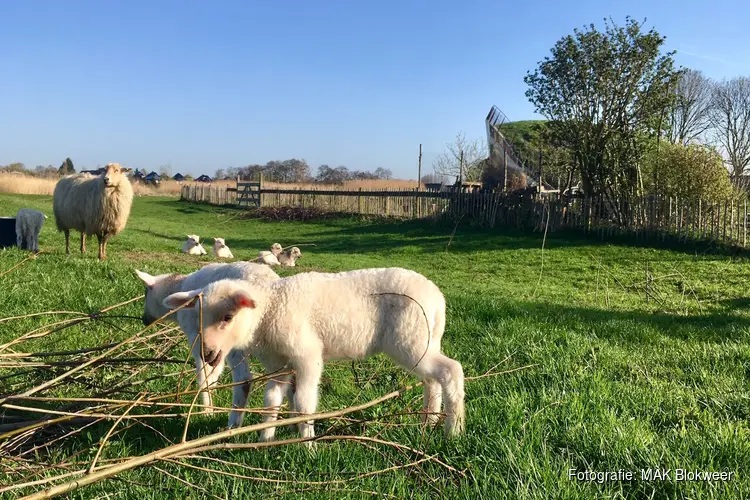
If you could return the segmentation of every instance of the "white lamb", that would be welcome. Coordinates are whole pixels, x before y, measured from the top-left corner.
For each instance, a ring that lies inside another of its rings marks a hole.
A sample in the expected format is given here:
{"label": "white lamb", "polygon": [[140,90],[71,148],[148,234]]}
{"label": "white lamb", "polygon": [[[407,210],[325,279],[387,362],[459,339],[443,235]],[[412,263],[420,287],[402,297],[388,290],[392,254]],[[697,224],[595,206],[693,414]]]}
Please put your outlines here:
{"label": "white lamb", "polygon": [[[379,268],[336,273],[304,273],[270,282],[253,284],[232,279],[215,281],[205,286],[172,294],[164,300],[164,305],[173,309],[190,302],[202,291],[203,313],[203,354],[205,361],[213,365],[220,364],[227,352],[242,350],[256,355],[269,373],[287,366],[296,372],[294,404],[300,414],[315,413],[318,400],[318,386],[325,361],[331,359],[362,359],[383,351],[403,368],[411,371],[424,381],[425,421],[435,424],[443,397],[446,402],[445,433],[449,436],[459,435],[464,429],[464,376],[461,364],[441,353],[441,341],[445,326],[445,299],[438,287],[422,275],[402,268]],[[289,376],[276,376],[267,383],[264,402],[269,412],[265,421],[275,421]],[[183,329],[195,331],[199,328],[194,303],[178,311],[177,318]],[[304,438],[314,437],[313,423],[309,421],[299,425],[300,435]],[[275,428],[261,430],[260,440],[273,440]]]}
{"label": "white lamb", "polygon": [[188,239],[183,245],[182,252],[192,255],[206,255],[207,253],[204,248],[199,242],[200,239],[198,235],[187,235]]}
{"label": "white lamb", "polygon": [[288,267],[294,267],[297,259],[301,257],[301,252],[298,247],[293,247],[280,253],[277,258],[280,265]]}
{"label": "white lamb", "polygon": [[224,238],[214,238],[213,254],[215,258],[233,258],[233,254],[229,248],[226,244]]}
{"label": "white lamb", "polygon": [[278,243],[273,243],[270,251],[260,251],[256,260],[259,260],[265,264],[270,265],[268,266],[280,265],[278,258],[278,256],[283,250],[282,246]]}
{"label": "white lamb", "polygon": [[[245,280],[249,283],[266,283],[279,279],[278,275],[268,267],[261,264],[243,262],[217,263],[210,264],[188,275],[174,274],[165,274],[154,276],[135,269],[136,275],[146,284],[144,306],[144,312],[142,318],[144,325],[148,325],[171,311],[163,303],[164,299],[175,292],[186,291],[205,286],[213,281],[229,278]],[[246,356],[241,350],[228,352],[227,359],[231,369],[233,382],[247,381],[242,385],[234,385],[233,390],[233,408],[244,409],[252,383],[252,378]],[[197,328],[183,329],[187,337],[196,365],[198,387],[204,389],[217,383],[224,369],[224,363],[218,362],[206,365],[201,358],[201,344],[197,339],[199,332]],[[244,413],[232,411],[229,418],[229,427],[241,426]],[[203,406],[212,407],[213,403],[209,392],[205,391],[200,393],[200,401]],[[193,308],[185,314],[193,324],[197,324],[197,308]],[[169,321],[176,321],[175,313],[164,318]]]}
{"label": "white lamb", "polygon": [[16,213],[15,228],[17,245],[19,249],[31,250],[34,252],[39,252],[38,241],[38,237],[47,216],[40,211],[29,209],[21,209]]}

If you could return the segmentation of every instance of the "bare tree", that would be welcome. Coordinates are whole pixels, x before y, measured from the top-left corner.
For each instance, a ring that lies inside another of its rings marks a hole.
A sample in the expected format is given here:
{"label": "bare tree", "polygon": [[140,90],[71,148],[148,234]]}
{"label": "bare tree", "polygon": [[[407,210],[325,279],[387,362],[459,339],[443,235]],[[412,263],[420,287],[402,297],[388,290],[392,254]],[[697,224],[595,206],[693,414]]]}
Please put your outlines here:
{"label": "bare tree", "polygon": [[488,155],[486,144],[479,140],[470,141],[465,138],[465,134],[461,132],[457,134],[455,141],[451,143],[446,143],[446,151],[436,158],[433,164],[434,171],[438,174],[458,177],[462,180],[469,181],[478,181],[481,176],[483,164]]}
{"label": "bare tree", "polygon": [[710,79],[704,76],[702,72],[692,69],[688,69],[682,73],[675,90],[675,101],[670,113],[668,139],[673,143],[681,144],[685,146],[702,138],[711,126],[710,115],[712,87],[712,83]]}
{"label": "bare tree", "polygon": [[715,137],[722,150],[729,165],[731,175],[735,176],[743,174],[750,164],[750,77],[736,77],[730,80],[724,80],[714,86],[712,94],[711,121],[714,128]]}

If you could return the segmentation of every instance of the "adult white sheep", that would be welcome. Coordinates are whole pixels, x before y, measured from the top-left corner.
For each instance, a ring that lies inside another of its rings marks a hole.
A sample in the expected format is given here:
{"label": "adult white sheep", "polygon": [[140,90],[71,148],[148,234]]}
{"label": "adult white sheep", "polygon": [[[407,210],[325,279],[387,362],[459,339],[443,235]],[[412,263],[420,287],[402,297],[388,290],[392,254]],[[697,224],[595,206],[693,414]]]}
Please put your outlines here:
{"label": "adult white sheep", "polygon": [[215,258],[233,258],[233,254],[229,248],[226,244],[224,238],[214,238],[213,254]]}
{"label": "adult white sheep", "polygon": [[38,237],[47,216],[40,211],[29,209],[21,209],[16,213],[15,228],[18,248],[22,249],[31,250],[34,252],[39,252],[38,241]]}
{"label": "adult white sheep", "polygon": [[207,253],[203,246],[199,242],[200,239],[198,235],[187,235],[188,238],[183,245],[182,252],[192,255],[206,255]]}
{"label": "adult white sheep", "polygon": [[274,243],[271,247],[270,251],[260,251],[256,260],[259,260],[265,264],[270,265],[268,266],[280,265],[278,258],[278,256],[283,250],[282,246],[278,243]]}
{"label": "adult white sheep", "polygon": [[[164,299],[171,294],[204,286],[213,281],[228,278],[245,280],[250,283],[274,281],[280,277],[266,265],[244,262],[233,263],[212,263],[188,275],[173,273],[154,276],[136,269],[136,274],[146,285],[145,291],[144,310],[142,317],[143,324],[147,326],[171,311],[163,303]],[[182,329],[186,335],[195,361],[198,387],[205,390],[199,394],[201,405],[211,408],[213,404],[211,394],[205,389],[217,383],[224,369],[224,362],[206,366],[200,355],[201,346],[198,340],[199,332],[196,328]],[[242,385],[234,385],[233,390],[233,408],[244,409],[251,386],[252,379],[246,355],[242,350],[228,352],[227,360],[231,370],[233,382],[247,382]],[[240,426],[244,416],[243,412],[232,411],[229,418],[229,427]],[[165,320],[177,322],[174,313],[166,317]],[[192,324],[197,324],[197,318],[188,317]],[[187,315],[198,314],[193,308]]]}
{"label": "adult white sheep", "polygon": [[[376,268],[337,273],[302,273],[268,283],[256,284],[235,280],[220,280],[201,287],[168,295],[163,304],[172,309],[191,303],[176,314],[182,328],[199,329],[194,298],[202,292],[203,314],[203,357],[211,365],[221,364],[227,352],[240,349],[256,355],[269,373],[287,366],[296,372],[295,405],[299,414],[311,414],[317,410],[318,386],[325,361],[331,359],[362,359],[382,351],[404,368],[411,371],[424,381],[425,421],[435,424],[443,397],[446,403],[445,433],[449,436],[459,435],[464,429],[464,376],[461,364],[441,353],[441,341],[445,326],[445,299],[438,287],[424,276],[403,268]],[[283,398],[283,387],[288,381],[288,375],[271,378],[267,385],[264,402],[269,412],[264,420],[273,421]],[[313,423],[299,424],[300,435],[304,438],[314,437]],[[273,440],[275,428],[261,430],[260,440]]]}
{"label": "adult white sheep", "polygon": [[98,177],[87,174],[73,174],[62,177],[56,185],[53,194],[53,210],[58,231],[64,231],[66,242],[66,253],[70,254],[70,230],[81,231],[81,253],[85,252],[86,235],[96,235],[99,243],[99,261],[106,259],[106,247],[108,239],[120,233],[125,227],[130,214],[133,197],[132,187],[126,175],[131,169],[122,167],[117,163],[109,163]]}
{"label": "adult white sheep", "polygon": [[301,250],[297,247],[292,247],[292,248],[285,250],[278,255],[277,258],[280,265],[288,267],[294,267],[297,259],[301,258]]}

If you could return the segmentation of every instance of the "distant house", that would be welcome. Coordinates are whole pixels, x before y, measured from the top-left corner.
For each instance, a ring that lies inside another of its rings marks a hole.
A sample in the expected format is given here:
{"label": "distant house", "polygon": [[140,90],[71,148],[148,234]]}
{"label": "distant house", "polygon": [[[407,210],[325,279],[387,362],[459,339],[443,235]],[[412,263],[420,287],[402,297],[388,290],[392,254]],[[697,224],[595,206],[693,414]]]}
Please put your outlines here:
{"label": "distant house", "polygon": [[194,179],[198,182],[211,182],[212,180],[210,177],[204,174]]}
{"label": "distant house", "polygon": [[138,169],[135,169],[135,171],[132,177],[137,180],[141,180],[144,176],[144,172]]}
{"label": "distant house", "polygon": [[143,176],[143,181],[147,183],[159,184],[159,183],[161,179],[159,174],[153,171],[144,177]]}
{"label": "distant house", "polygon": [[176,182],[181,182],[185,180],[185,177],[180,173],[178,173],[173,176],[173,180],[178,181]]}

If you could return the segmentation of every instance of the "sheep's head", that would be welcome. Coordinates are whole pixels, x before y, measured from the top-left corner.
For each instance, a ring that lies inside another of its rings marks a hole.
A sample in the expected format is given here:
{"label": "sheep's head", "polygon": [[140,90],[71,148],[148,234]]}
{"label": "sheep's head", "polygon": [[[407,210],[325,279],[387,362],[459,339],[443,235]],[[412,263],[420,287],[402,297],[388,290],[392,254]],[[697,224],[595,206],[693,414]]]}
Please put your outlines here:
{"label": "sheep's head", "polygon": [[216,248],[220,248],[226,246],[224,238],[214,238],[214,245]]}
{"label": "sheep's head", "polygon": [[[199,307],[197,297],[202,292],[202,337],[203,341],[202,354],[204,361],[213,367],[219,366],[231,349],[242,349],[252,343],[259,318],[256,301],[246,283],[240,280],[223,279],[213,282],[204,287],[190,291],[174,293],[164,299],[163,305],[170,310],[186,305],[184,310]],[[190,314],[191,321],[199,321],[199,314]]]}
{"label": "sheep's head", "polygon": [[187,235],[188,241],[189,242],[194,246],[198,245],[200,239],[198,235]]}
{"label": "sheep's head", "polygon": [[295,261],[301,257],[301,252],[299,248],[297,247],[293,247],[291,248],[286,250],[285,252],[289,258],[290,257],[293,261]]}
{"label": "sheep's head", "polygon": [[119,163],[110,163],[106,165],[106,166],[102,176],[105,187],[115,187],[119,185],[125,179],[125,174],[132,170],[129,168],[120,167]]}
{"label": "sheep's head", "polygon": [[171,285],[183,275],[175,274],[165,274],[154,276],[136,269],[136,275],[145,283],[145,290],[144,311],[141,319],[146,327],[159,318],[168,313],[169,309],[164,306],[163,301],[170,292]]}
{"label": "sheep's head", "polygon": [[273,255],[278,256],[283,250],[282,246],[278,243],[275,243],[271,246],[270,250]]}

